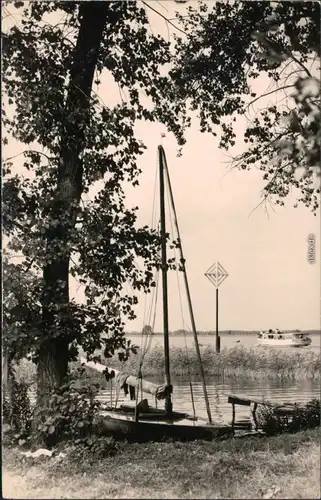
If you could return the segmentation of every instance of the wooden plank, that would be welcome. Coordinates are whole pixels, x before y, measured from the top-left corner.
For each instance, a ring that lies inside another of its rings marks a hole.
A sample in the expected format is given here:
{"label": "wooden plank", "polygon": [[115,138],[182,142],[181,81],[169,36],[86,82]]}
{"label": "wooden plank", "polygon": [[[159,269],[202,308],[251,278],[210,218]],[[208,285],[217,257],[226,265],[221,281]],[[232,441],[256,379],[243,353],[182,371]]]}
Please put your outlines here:
{"label": "wooden plank", "polygon": [[256,402],[260,404],[264,402],[262,401],[255,401],[251,398],[243,396],[228,395],[228,403],[233,404],[235,404],[245,406],[250,406],[251,404],[251,402]]}
{"label": "wooden plank", "polygon": [[231,395],[225,393],[226,396],[228,396],[228,403],[246,406],[251,406],[251,403],[255,403],[259,405],[268,405],[275,409],[285,409],[291,411],[298,407],[303,407],[304,405],[299,403],[286,401],[282,402],[274,401],[269,401],[262,399],[257,399],[250,396],[242,395]]}
{"label": "wooden plank", "polygon": [[228,403],[233,404],[233,403],[238,405],[249,406],[253,403],[255,403],[259,405],[270,405],[273,407],[282,406],[283,408],[283,403],[278,404],[278,403],[261,399],[252,398],[251,396],[239,395],[227,395],[228,397]]}

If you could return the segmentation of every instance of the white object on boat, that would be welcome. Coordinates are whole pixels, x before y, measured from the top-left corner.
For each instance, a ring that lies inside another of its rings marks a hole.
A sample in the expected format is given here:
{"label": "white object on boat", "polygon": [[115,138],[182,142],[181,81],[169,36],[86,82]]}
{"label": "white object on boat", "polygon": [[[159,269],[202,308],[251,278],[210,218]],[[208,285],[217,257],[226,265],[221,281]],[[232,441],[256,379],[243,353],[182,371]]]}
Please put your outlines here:
{"label": "white object on boat", "polygon": [[279,330],[275,331],[270,330],[266,332],[259,332],[257,341],[258,345],[273,346],[283,346],[300,347],[309,346],[311,343],[311,338],[307,334],[303,333],[280,332]]}

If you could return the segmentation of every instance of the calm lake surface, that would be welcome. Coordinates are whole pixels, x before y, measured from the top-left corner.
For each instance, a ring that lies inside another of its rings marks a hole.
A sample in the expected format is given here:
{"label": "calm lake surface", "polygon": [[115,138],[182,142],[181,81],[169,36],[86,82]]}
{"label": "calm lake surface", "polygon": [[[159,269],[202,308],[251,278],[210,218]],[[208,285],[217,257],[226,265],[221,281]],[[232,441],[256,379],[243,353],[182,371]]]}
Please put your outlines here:
{"label": "calm lake surface", "polygon": [[[269,401],[276,402],[291,402],[304,403],[309,401],[314,398],[320,399],[320,380],[311,381],[305,380],[301,381],[261,380],[244,380],[232,378],[219,379],[207,378],[207,389],[213,421],[219,423],[230,423],[232,414],[231,405],[227,403],[227,394],[240,395],[245,395],[260,399],[263,398]],[[183,411],[192,415],[193,411],[189,381],[186,377],[182,378],[173,378],[173,409],[179,411]],[[196,415],[199,417],[207,419],[205,402],[203,392],[202,385],[199,379],[193,377],[192,384]],[[102,403],[115,405],[115,390],[113,389],[112,397],[109,389],[100,392],[98,398]],[[237,420],[248,420],[249,416],[249,408],[244,406],[237,406],[236,411],[236,416]],[[134,403],[121,391],[117,405],[126,404],[133,405]],[[152,396],[145,394],[151,406],[155,406],[155,401]],[[33,391],[30,395],[32,403],[35,404],[35,394]],[[148,380],[157,383],[162,381],[148,377]],[[158,408],[164,408],[164,402],[158,402]]]}
{"label": "calm lake surface", "polygon": [[[320,381],[291,381],[269,380],[243,380],[232,378],[226,378],[223,380],[207,378],[207,389],[213,420],[222,423],[227,423],[231,421],[231,405],[227,403],[227,394],[240,395],[245,395],[276,402],[283,402],[288,401],[300,403],[307,402],[314,398],[320,398]],[[193,411],[189,381],[186,377],[182,378],[174,378],[172,381],[174,387],[173,396],[173,405],[174,409],[192,414]],[[207,416],[201,381],[195,378],[192,381],[193,393],[195,404],[196,416],[206,418]],[[238,406],[236,410],[236,415],[237,419],[247,419],[249,415],[249,411],[248,407],[242,406]],[[110,391],[106,390],[101,392],[99,399],[106,404],[110,404]],[[123,390],[118,404],[133,404],[128,397],[123,397]],[[150,405],[155,405],[154,397],[148,395],[144,395],[148,400]],[[163,408],[165,403],[159,402],[158,407]],[[115,395],[113,395],[113,402],[115,399]],[[150,377],[148,380],[153,381]]]}

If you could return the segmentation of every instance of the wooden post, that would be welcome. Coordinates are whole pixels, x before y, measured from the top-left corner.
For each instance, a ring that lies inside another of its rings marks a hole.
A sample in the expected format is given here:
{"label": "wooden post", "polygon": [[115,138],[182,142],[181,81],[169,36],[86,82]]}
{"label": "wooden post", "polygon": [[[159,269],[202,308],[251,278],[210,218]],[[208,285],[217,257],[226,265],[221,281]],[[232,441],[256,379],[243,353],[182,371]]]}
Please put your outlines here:
{"label": "wooden post", "polygon": [[251,416],[251,423],[254,430],[258,430],[258,424],[256,416],[256,412],[258,405],[259,404],[255,402],[251,402],[250,408]]}
{"label": "wooden post", "polygon": [[220,340],[218,326],[218,288],[216,288],[216,352],[220,352]]}
{"label": "wooden post", "polygon": [[139,391],[139,387],[138,386],[135,390],[136,394],[134,395],[136,396],[135,399],[135,422],[138,422],[138,417],[139,413],[138,404]]}
{"label": "wooden post", "polygon": [[234,430],[235,424],[235,405],[236,404],[232,403],[232,429],[234,435],[235,432],[235,428]]}

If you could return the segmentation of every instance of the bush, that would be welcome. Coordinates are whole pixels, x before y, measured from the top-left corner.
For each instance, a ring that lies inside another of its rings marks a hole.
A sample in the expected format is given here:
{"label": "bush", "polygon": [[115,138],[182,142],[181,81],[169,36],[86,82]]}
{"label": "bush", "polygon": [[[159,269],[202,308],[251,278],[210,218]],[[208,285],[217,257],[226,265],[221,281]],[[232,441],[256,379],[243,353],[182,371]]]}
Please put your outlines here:
{"label": "bush", "polygon": [[314,399],[309,402],[303,407],[296,406],[290,426],[291,432],[295,432],[306,429],[313,428],[320,426],[321,421],[321,417],[320,400]]}
{"label": "bush", "polygon": [[280,434],[287,430],[287,418],[276,414],[274,406],[270,404],[259,406],[257,413],[257,417],[258,427],[263,430],[266,434],[270,436]]}
{"label": "bush", "polygon": [[12,432],[20,437],[22,437],[30,434],[32,419],[32,413],[30,401],[28,394],[29,385],[24,382],[17,382],[13,375],[11,378],[11,386],[10,395],[4,398],[3,403],[3,416],[4,422],[6,422],[10,425]]}
{"label": "bush", "polygon": [[304,406],[295,405],[293,413],[289,416],[285,416],[277,414],[276,409],[273,405],[267,404],[258,408],[257,415],[258,426],[268,435],[275,435],[284,432],[289,432],[293,433],[308,429],[314,428],[320,426],[321,422],[321,417],[320,400],[313,399]]}
{"label": "bush", "polygon": [[[42,444],[50,448],[60,443],[63,449],[67,450],[71,459],[76,461],[83,460],[89,463],[96,459],[116,455],[118,448],[113,439],[108,437],[99,436],[99,413],[101,405],[96,398],[100,385],[89,380],[84,376],[84,369],[80,367],[69,374],[65,382],[62,386],[51,393],[44,407],[37,406],[32,413],[28,392],[31,381],[29,375],[27,384],[25,375],[20,369],[18,382],[12,374],[10,397],[3,400],[3,417],[10,425],[11,429],[6,435],[6,445],[22,445],[31,446]],[[33,418],[37,425],[32,426]]]}
{"label": "bush", "polygon": [[90,439],[97,428],[100,407],[100,403],[96,398],[99,388],[99,384],[91,384],[84,386],[78,383],[83,373],[83,369],[79,368],[74,373],[70,374],[64,384],[50,394],[46,407],[35,408],[34,416],[37,422],[37,427],[36,431],[37,439],[43,441],[46,445],[50,447],[61,441],[71,440],[75,443],[79,443],[84,440]]}

